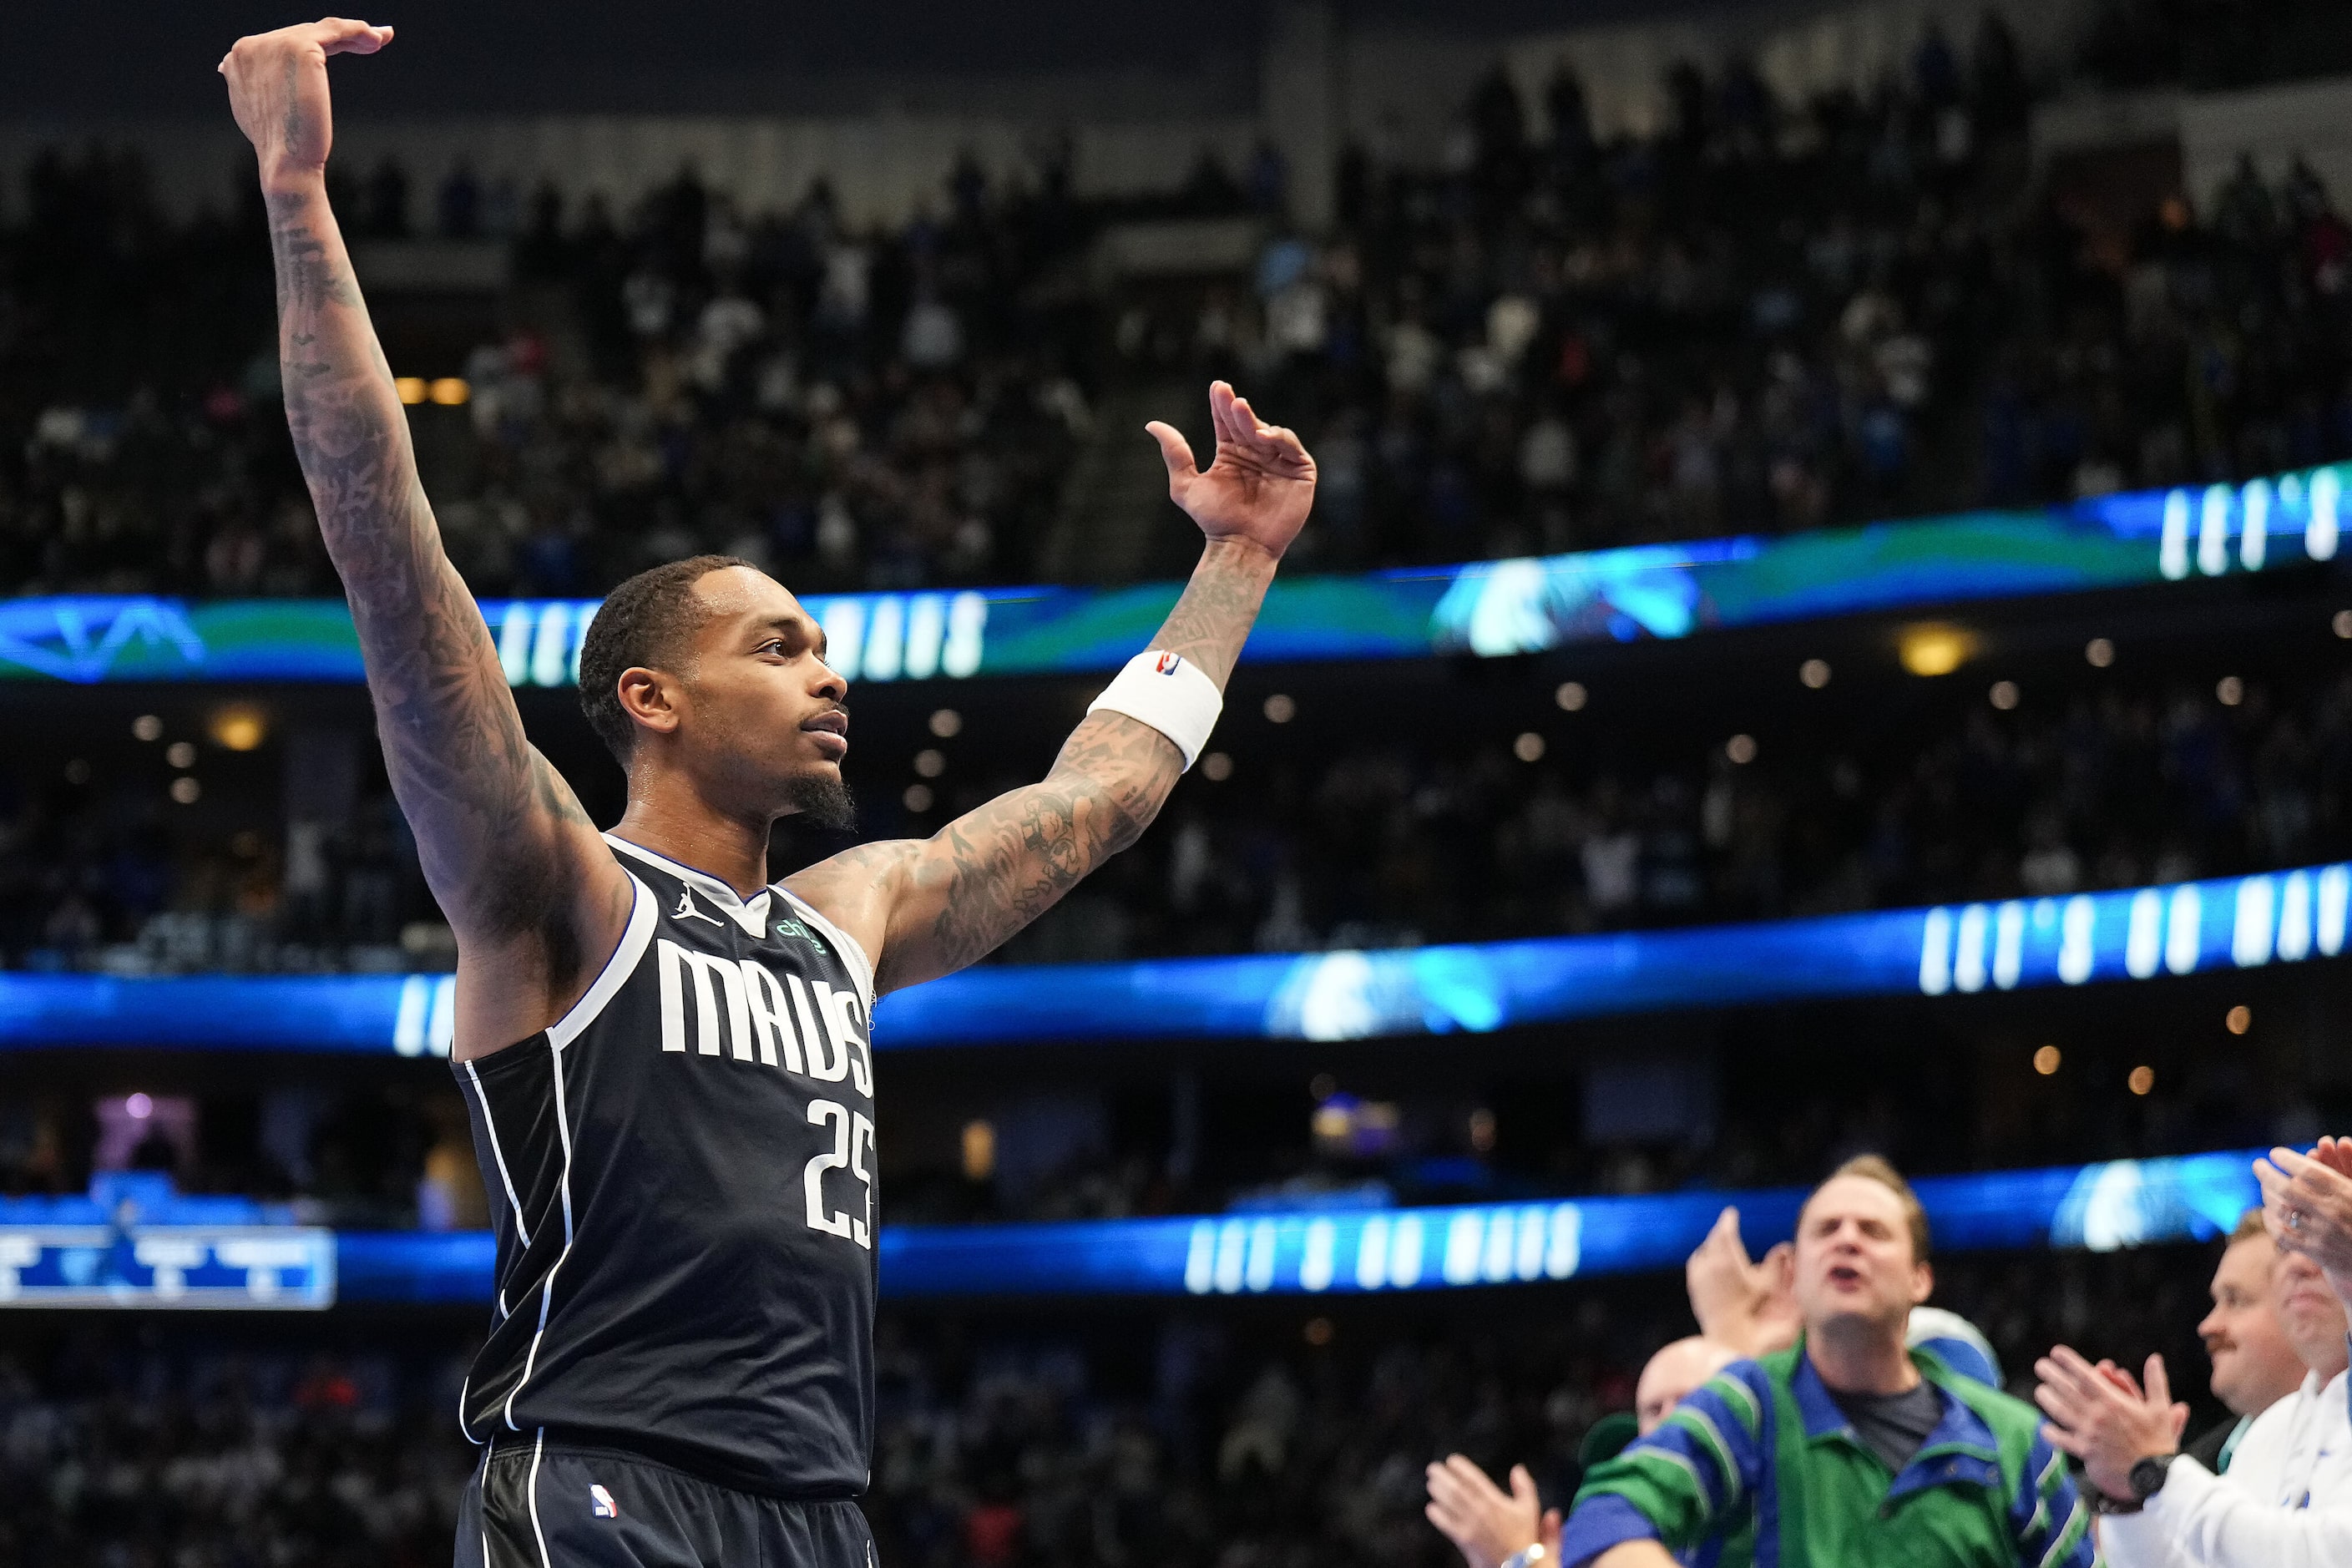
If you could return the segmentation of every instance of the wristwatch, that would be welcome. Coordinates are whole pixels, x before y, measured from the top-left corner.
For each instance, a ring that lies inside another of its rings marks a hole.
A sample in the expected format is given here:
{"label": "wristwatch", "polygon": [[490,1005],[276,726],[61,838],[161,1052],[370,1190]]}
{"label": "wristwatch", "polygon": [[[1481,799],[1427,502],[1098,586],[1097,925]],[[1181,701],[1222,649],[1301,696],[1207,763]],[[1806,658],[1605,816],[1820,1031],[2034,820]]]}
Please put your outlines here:
{"label": "wristwatch", "polygon": [[2133,1465],[2127,1474],[2127,1481],[2133,1499],[2143,1505],[2164,1487],[2175,1454],[2164,1454],[2142,1458]]}
{"label": "wristwatch", "polygon": [[1531,1544],[1504,1560],[1498,1568],[1534,1568],[1544,1562],[1549,1554],[1544,1545],[1539,1542]]}

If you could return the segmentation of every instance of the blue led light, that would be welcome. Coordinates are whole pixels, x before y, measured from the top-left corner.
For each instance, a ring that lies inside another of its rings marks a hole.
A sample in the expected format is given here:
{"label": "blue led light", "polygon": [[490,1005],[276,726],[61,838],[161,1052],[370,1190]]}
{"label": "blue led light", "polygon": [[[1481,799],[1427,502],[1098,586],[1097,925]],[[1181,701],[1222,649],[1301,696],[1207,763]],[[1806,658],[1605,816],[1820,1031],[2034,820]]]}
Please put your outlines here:
{"label": "blue led light", "polygon": [[[1708,628],[1784,624],[1818,616],[2164,583],[2329,561],[2337,552],[2347,464],[2244,483],[2099,497],[2063,507],[1972,512],[1770,538],[1739,537],[1353,575],[1286,576],[1273,585],[1244,656],[1264,662],[1522,654],[1586,642],[1680,638]],[[355,682],[362,677],[356,634],[341,600],[189,601],[164,596],[80,596],[0,601],[0,679]],[[1175,602],[1181,584],[1155,583],[1105,588],[1047,586],[810,596],[803,602],[827,631],[833,665],[856,682],[1114,669],[1141,647]],[[574,686],[581,644],[597,601],[492,599],[480,604],[506,676],[517,688]]]}
{"label": "blue led light", "polygon": [[[1131,1220],[990,1226],[884,1226],[878,1247],[882,1294],[897,1300],[961,1297],[1353,1295],[1525,1285],[1679,1268],[1728,1202],[1739,1205],[1745,1238],[1758,1249],[1791,1235],[1803,1191],[1789,1188],[1339,1213],[1307,1210]],[[2249,1151],[1924,1179],[1916,1184],[1942,1252],[2054,1246],[2103,1251],[2223,1236],[2259,1195]],[[372,1233],[340,1237],[339,1263],[343,1300],[476,1300],[488,1298],[494,1258],[488,1234]]]}
{"label": "blue led light", "polygon": [[[877,1049],[1087,1040],[1267,1038],[1328,1041],[1445,1034],[1687,1008],[1868,995],[1960,994],[2126,981],[2305,962],[2342,952],[2352,906],[2352,866],[2336,865],[2140,889],[1694,929],[1390,950],[1028,967],[984,965],[886,997],[876,1012]],[[450,975],[153,978],[0,973],[0,1048],[91,1046],[447,1055],[455,984]]]}
{"label": "blue led light", "polygon": [[[885,1225],[879,1236],[880,1284],[886,1297],[1349,1295],[1534,1284],[1680,1267],[1727,1202],[1739,1205],[1745,1238],[1759,1249],[1791,1235],[1803,1191],[1787,1188],[1540,1201],[1420,1209],[1261,1211],[1151,1219],[966,1226]],[[322,1308],[336,1300],[468,1303],[488,1299],[496,1262],[489,1232],[333,1233],[273,1220],[271,1205],[247,1205],[243,1225],[105,1225],[103,1203],[77,1199],[0,1199],[0,1306]],[[2222,1236],[2261,1195],[2250,1171],[2255,1150],[1922,1179],[1915,1184],[1942,1250],[2052,1247],[2103,1251]],[[180,1219],[229,1200],[181,1199],[156,1211]]]}
{"label": "blue led light", "polygon": [[58,1308],[124,1307],[224,1310],[321,1310],[336,1300],[338,1241],[333,1232],[309,1226],[86,1226],[53,1225],[0,1226],[0,1307]]}

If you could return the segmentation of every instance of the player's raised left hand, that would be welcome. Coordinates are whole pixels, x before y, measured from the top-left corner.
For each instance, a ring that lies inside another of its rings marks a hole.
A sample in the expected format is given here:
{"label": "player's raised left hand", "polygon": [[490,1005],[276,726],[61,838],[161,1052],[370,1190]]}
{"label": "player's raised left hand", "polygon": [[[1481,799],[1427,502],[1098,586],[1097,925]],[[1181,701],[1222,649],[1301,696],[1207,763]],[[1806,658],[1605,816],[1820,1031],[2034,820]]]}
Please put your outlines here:
{"label": "player's raised left hand", "polygon": [[331,54],[374,54],[391,41],[394,29],[353,19],[331,17],[238,39],[216,68],[227,81],[235,118],[257,152],[265,188],[316,177],[326,163],[332,139],[326,62]]}
{"label": "player's raised left hand", "polygon": [[1208,469],[1197,469],[1192,447],[1181,433],[1164,422],[1153,421],[1146,428],[1159,441],[1169,472],[1171,498],[1195,521],[1211,542],[1229,541],[1252,545],[1278,559],[1298,533],[1311,508],[1317,476],[1316,464],[1292,430],[1265,426],[1225,381],[1213,383],[1209,396],[1217,447]]}

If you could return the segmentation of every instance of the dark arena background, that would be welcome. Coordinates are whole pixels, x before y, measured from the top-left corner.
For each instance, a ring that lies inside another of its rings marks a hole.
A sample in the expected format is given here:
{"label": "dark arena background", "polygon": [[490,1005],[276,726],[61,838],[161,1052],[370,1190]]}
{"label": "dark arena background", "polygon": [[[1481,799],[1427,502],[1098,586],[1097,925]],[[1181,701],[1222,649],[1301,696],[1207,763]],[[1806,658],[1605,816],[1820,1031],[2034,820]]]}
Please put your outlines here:
{"label": "dark arena background", "polygon": [[[2055,1343],[2134,1369],[2161,1352],[2194,1436],[2226,1419],[2197,1329],[2260,1152],[2352,1131],[2346,943],[2352,877],[2352,8],[2330,0],[1270,1],[502,5],[430,0],[368,18],[400,29],[381,59],[338,61],[331,193],[411,425],[425,487],[537,743],[609,826],[624,784],[578,709],[578,648],[602,594],[643,566],[712,550],[763,564],[822,622],[856,714],[854,834],[778,828],[779,874],[867,838],[920,837],[1044,769],[1091,697],[1158,626],[1199,548],[1141,426],[1168,419],[1208,454],[1207,384],[1226,377],[1315,454],[1320,487],[1202,756],[1144,837],[984,963],[879,1005],[877,1425],[866,1510],[883,1568],[1444,1568],[1463,1556],[1427,1518],[1424,1465],[1458,1452],[1565,1509],[1651,1352],[1696,1329],[1683,1264],[1728,1203],[1759,1254],[1840,1161],[1875,1152],[1914,1178],[1936,1231],[1935,1299],[1980,1329],[2020,1398]],[[262,198],[214,64],[238,35],[310,19],[261,5],[31,3],[0,18],[0,1564],[108,1568],[445,1563],[474,1454],[454,1415],[491,1309],[492,1221],[449,1056],[456,949],[385,780],[352,626],[288,436]]]}

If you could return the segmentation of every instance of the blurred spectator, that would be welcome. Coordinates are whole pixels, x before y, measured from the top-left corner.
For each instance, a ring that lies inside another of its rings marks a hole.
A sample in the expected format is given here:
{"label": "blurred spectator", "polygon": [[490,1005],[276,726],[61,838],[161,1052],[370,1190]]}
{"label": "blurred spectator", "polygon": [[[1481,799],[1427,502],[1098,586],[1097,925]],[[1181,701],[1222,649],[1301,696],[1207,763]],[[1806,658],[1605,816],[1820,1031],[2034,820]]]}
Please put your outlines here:
{"label": "blurred spectator", "polygon": [[[1667,1343],[1645,1365],[1634,1389],[1635,1413],[1630,1436],[1647,1436],[1659,1428],[1683,1402],[1731,1363],[1791,1350],[1801,1342],[1804,1318],[1795,1290],[1795,1256],[1790,1243],[1778,1244],[1759,1262],[1750,1262],[1739,1236],[1738,1209],[1727,1207],[1685,1266],[1685,1282],[1700,1333]],[[1533,1546],[1557,1551],[1561,1530],[1559,1510],[1542,1511],[1535,1481],[1524,1465],[1513,1466],[1508,1494],[1498,1489],[1473,1461],[1457,1453],[1427,1467],[1428,1518],[1462,1552],[1470,1568],[1500,1568],[1508,1562],[1524,1568]],[[1944,1367],[1991,1389],[2000,1387],[1997,1356],[1979,1329],[1964,1319],[1940,1309],[1914,1305],[1906,1322],[1906,1349],[1930,1351]],[[1585,1460],[1589,1466],[1612,1458],[1624,1446],[1599,1454],[1589,1437]]]}
{"label": "blurred spectator", "polygon": [[[1866,1531],[1876,1555],[1991,1564],[2030,1561],[2086,1565],[2096,1561],[2088,1522],[2066,1470],[2040,1437],[2032,1408],[1948,1370],[1938,1359],[1906,1350],[1908,1317],[1931,1291],[1925,1214],[1894,1169],[1874,1157],[1850,1162],[1811,1194],[1800,1215],[1793,1270],[1803,1335],[1796,1348],[1734,1365],[1688,1399],[1657,1430],[1588,1475],[1560,1538],[1561,1563],[1639,1568],[1673,1562],[1670,1553],[1773,1532],[1757,1547],[1790,1561],[1832,1561]],[[1912,1475],[1919,1453],[1932,1446],[1939,1456],[1957,1447],[1973,1455],[1975,1484],[1965,1490],[1946,1487],[1933,1469]],[[1796,1421],[1810,1439],[1797,1449],[1769,1436]],[[1794,1488],[1804,1504],[1783,1508],[1778,1500]]]}
{"label": "blurred spectator", "polygon": [[2272,1283],[2278,1258],[2257,1208],[2244,1215],[2228,1240],[2210,1289],[2214,1307],[2198,1328],[2212,1366],[2210,1390],[2234,1419],[2222,1421],[2184,1448],[2183,1452],[2217,1475],[2228,1474],[2237,1450],[2258,1415],[2294,1393],[2306,1373],[2279,1320]]}
{"label": "blurred spectator", "polygon": [[[1473,1461],[1456,1453],[1427,1466],[1428,1518],[1462,1553],[1469,1568],[1500,1568],[1507,1563],[1527,1563],[1530,1549],[1540,1544],[1556,1550],[1563,1521],[1559,1509],[1542,1510],[1534,1478],[1523,1464],[1512,1466],[1509,1494],[1502,1491]],[[1683,1401],[1741,1355],[1730,1347],[1696,1334],[1664,1344],[1646,1362],[1635,1384],[1633,1436],[1645,1436],[1656,1430]]]}
{"label": "blurred spectator", "polygon": [[[2209,1568],[2319,1568],[2352,1554],[2352,1413],[2345,1387],[2348,1346],[2345,1295],[2317,1261],[2281,1243],[2271,1282],[2284,1335],[2308,1371],[2300,1387],[2259,1415],[2237,1444],[2226,1481],[2178,1450],[2188,1409],[2172,1403],[2162,1356],[2147,1358],[2144,1384],[2111,1363],[2092,1363],[2063,1343],[2037,1363],[2038,1400],[2053,1419],[2052,1440],[2084,1461],[2086,1478],[2105,1500],[2102,1541],[2118,1568],[2181,1563]],[[2352,1180],[2333,1170],[2338,1141],[2330,1140],[2324,1161],[2276,1151],[2263,1174],[2265,1224],[2297,1239],[2306,1227],[2320,1248],[2334,1249],[2352,1234]],[[2343,1146],[2343,1163],[2352,1164],[2352,1146]]]}
{"label": "blurred spectator", "polygon": [[1698,1334],[1672,1342],[1650,1359],[1637,1381],[1634,1393],[1637,1436],[1647,1436],[1655,1431],[1682,1402],[1739,1356],[1728,1347]]}

